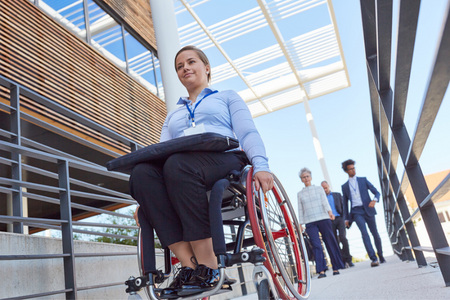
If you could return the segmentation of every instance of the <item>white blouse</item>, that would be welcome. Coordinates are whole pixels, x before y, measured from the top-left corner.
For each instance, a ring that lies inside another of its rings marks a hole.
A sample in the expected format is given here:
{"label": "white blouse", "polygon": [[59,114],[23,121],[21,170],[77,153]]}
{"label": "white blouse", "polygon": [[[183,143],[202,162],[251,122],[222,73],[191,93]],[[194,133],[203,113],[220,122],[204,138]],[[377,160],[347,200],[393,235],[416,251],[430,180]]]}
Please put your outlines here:
{"label": "white blouse", "polygon": [[322,187],[311,185],[312,186],[305,187],[297,194],[298,202],[298,216],[300,224],[307,224],[312,222],[321,220],[325,219],[329,219],[328,211],[332,211],[328,201],[324,190]]}

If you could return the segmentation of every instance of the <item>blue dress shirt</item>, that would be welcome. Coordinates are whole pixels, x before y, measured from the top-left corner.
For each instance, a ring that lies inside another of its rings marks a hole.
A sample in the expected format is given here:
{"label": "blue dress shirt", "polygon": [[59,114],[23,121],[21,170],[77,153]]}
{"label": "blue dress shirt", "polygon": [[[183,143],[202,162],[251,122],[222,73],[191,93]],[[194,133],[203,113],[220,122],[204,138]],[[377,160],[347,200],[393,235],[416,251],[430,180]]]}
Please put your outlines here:
{"label": "blue dress shirt", "polygon": [[334,197],[333,197],[332,193],[329,193],[327,196],[328,201],[330,205],[332,212],[336,217],[341,215],[337,212],[337,211],[335,207]]}
{"label": "blue dress shirt", "polygon": [[254,173],[261,171],[265,171],[270,172],[263,142],[256,128],[250,112],[246,104],[243,100],[235,91],[229,90],[218,92],[209,88],[205,88],[198,96],[194,104],[186,97],[181,97],[178,102],[181,106],[174,110],[168,113],[162,128],[160,140],[161,142],[179,137],[184,136],[184,131],[190,127],[192,123],[191,116],[185,104],[190,105],[190,110],[194,113],[196,125],[203,124],[206,132],[213,132],[238,139],[241,146],[254,168]]}

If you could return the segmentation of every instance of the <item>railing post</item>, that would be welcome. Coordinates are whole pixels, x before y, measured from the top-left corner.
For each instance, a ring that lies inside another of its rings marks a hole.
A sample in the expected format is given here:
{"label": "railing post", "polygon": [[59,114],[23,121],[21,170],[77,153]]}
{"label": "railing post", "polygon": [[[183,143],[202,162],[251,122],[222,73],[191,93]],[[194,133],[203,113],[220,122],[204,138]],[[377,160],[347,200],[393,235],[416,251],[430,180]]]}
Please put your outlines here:
{"label": "railing post", "polygon": [[[414,224],[410,221],[405,223],[406,232],[408,233],[409,240],[411,245],[412,245],[416,260],[417,260],[418,267],[428,266],[424,255],[422,251],[418,251],[414,250],[414,246],[420,246],[420,244],[415,228]],[[410,218],[410,215],[403,193],[399,193],[397,197],[397,203],[404,222]],[[409,260],[414,260],[411,252]],[[407,238],[405,233],[406,240]]]}
{"label": "railing post", "polygon": [[[21,184],[22,180],[22,155],[14,150],[11,153],[11,158],[13,161],[11,168],[11,175],[13,180],[18,181],[12,185],[13,190],[12,195],[12,215],[16,217],[23,217],[23,196]],[[12,138],[12,143],[21,146],[20,101],[20,88],[16,85],[11,85],[10,90],[10,101],[12,109],[10,116],[10,121],[11,131],[13,135]],[[13,222],[13,232],[24,234],[24,229],[23,222]]]}
{"label": "railing post", "polygon": [[137,150],[138,150],[138,145],[135,143],[130,143],[130,150],[133,152]]}
{"label": "railing post", "polygon": [[405,240],[401,238],[399,239],[398,233],[401,226],[402,226],[402,222],[395,208],[395,201],[390,188],[389,187],[390,181],[384,176],[384,180],[380,180],[383,192],[383,199],[385,199],[385,209],[386,223],[390,225],[387,229],[390,238],[391,244],[394,249],[395,254],[397,254],[402,261],[407,260],[406,255],[404,247],[409,245]]}
{"label": "railing post", "polygon": [[63,252],[65,254],[69,254],[69,256],[64,257],[64,268],[65,288],[71,290],[66,293],[66,299],[76,299],[76,293],[77,295],[76,287],[75,264],[72,221],[70,188],[68,160],[58,160],[59,189],[61,187],[60,196],[60,210],[61,220],[68,221],[61,224],[61,228]]}

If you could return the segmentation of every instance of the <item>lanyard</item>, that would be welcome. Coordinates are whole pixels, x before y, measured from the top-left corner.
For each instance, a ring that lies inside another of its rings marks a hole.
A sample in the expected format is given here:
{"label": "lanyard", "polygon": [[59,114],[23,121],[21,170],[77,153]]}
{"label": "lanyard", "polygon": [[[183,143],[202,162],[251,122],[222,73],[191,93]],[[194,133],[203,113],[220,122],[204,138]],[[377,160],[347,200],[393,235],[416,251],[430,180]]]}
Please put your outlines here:
{"label": "lanyard", "polygon": [[201,102],[204,99],[212,94],[219,92],[217,90],[212,92],[208,94],[207,94],[200,99],[195,105],[193,110],[192,111],[187,103],[185,104],[187,109],[189,112],[191,119],[192,123],[192,127],[195,127],[195,121],[194,117],[195,111],[197,107]]}

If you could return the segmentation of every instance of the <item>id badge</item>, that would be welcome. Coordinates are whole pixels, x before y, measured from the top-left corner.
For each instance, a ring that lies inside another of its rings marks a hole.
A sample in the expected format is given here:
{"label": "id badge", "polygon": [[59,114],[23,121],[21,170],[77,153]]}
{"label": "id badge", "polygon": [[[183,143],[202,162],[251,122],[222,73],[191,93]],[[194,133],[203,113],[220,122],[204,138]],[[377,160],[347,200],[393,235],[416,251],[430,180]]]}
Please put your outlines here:
{"label": "id badge", "polygon": [[187,136],[197,134],[204,133],[205,131],[205,129],[204,124],[199,124],[194,127],[189,127],[189,128],[184,130],[184,135]]}

